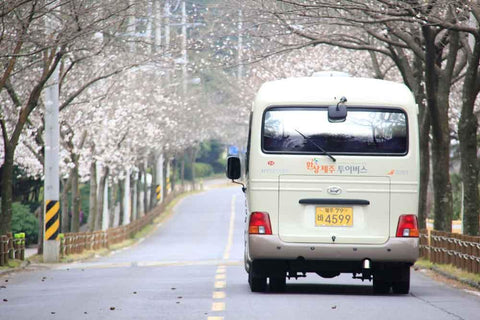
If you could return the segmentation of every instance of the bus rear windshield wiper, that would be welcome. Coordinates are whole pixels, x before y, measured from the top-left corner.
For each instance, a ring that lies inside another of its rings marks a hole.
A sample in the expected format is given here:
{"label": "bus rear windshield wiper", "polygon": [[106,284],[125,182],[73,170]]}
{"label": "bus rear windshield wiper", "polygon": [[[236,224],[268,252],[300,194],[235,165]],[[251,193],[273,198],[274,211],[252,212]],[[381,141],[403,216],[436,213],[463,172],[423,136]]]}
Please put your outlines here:
{"label": "bus rear windshield wiper", "polygon": [[317,148],[330,158],[333,162],[336,162],[336,158],[333,157],[330,153],[320,146],[311,138],[306,136],[302,133],[296,129],[294,130],[299,133],[303,138],[309,142],[310,142]]}

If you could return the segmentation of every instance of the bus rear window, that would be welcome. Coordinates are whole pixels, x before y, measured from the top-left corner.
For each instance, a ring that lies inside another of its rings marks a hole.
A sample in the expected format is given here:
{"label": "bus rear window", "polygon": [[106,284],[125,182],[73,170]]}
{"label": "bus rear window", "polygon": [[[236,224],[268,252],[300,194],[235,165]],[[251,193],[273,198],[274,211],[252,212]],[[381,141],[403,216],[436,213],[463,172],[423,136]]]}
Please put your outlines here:
{"label": "bus rear window", "polygon": [[263,121],[262,136],[262,147],[264,152],[269,153],[300,154],[316,154],[321,153],[320,148],[332,154],[350,154],[355,155],[359,154],[380,155],[404,155],[408,152],[407,123],[407,116],[403,110],[386,108],[348,108],[346,120],[342,122],[330,122],[328,118],[328,109],[324,107],[309,108],[301,107],[274,107],[266,110]]}

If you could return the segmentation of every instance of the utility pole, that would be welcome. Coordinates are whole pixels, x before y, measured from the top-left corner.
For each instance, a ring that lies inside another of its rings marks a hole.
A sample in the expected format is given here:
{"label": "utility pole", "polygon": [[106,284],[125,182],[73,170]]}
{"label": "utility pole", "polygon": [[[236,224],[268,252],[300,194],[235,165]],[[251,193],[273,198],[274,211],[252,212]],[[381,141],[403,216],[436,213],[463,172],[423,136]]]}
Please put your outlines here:
{"label": "utility pole", "polygon": [[[43,256],[44,262],[55,262],[59,261],[60,246],[59,237],[60,221],[59,182],[59,82],[59,67],[57,66],[46,84],[44,93],[45,107],[45,114],[44,119],[45,131],[44,172],[45,177],[44,182],[44,229]],[[45,36],[48,38],[54,32],[55,28],[53,20],[47,16],[45,21],[47,33]],[[51,10],[56,6],[56,0],[47,7]]]}
{"label": "utility pole", "polygon": [[44,230],[44,249],[43,256],[44,262],[57,262],[59,259],[60,243],[58,238],[60,223],[59,178],[59,88],[58,84],[59,74],[58,65],[48,82],[44,93],[45,103],[45,114],[44,118],[45,124],[45,157],[44,171],[45,175],[44,186],[44,203],[45,207]]}

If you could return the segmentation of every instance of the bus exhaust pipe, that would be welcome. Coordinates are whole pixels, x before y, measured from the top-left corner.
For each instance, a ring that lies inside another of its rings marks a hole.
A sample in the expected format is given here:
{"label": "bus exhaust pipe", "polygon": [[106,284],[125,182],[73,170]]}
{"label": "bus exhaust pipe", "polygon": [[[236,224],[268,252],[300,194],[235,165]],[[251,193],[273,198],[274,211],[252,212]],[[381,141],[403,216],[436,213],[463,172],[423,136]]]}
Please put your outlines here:
{"label": "bus exhaust pipe", "polygon": [[371,267],[371,260],[369,259],[364,259],[362,265],[364,270],[369,270]]}

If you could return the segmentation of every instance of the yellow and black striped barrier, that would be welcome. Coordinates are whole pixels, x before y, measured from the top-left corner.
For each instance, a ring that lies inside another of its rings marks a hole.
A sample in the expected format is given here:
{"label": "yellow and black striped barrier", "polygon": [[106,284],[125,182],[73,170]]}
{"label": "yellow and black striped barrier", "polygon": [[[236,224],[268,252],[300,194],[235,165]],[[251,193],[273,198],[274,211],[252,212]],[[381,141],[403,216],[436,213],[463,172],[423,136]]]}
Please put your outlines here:
{"label": "yellow and black striped barrier", "polygon": [[161,197],[161,187],[162,186],[158,185],[156,187],[156,197],[157,201],[160,201]]}
{"label": "yellow and black striped barrier", "polygon": [[171,189],[170,177],[167,176],[166,179],[166,192],[169,193],[170,193]]}
{"label": "yellow and black striped barrier", "polygon": [[60,205],[58,200],[46,200],[46,204],[45,227],[45,240],[57,240],[59,234],[59,230],[60,222],[59,217]]}

